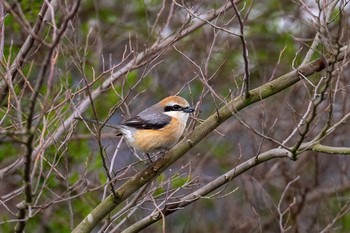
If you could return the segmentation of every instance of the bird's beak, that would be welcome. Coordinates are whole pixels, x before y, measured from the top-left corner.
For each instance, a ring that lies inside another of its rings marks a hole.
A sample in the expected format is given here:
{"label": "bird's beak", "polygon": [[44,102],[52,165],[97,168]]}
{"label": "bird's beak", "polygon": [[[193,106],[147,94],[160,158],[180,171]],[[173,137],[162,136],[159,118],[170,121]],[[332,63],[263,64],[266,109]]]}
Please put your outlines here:
{"label": "bird's beak", "polygon": [[183,108],[182,111],[186,113],[191,113],[195,111],[196,110],[190,107],[185,107],[187,108]]}

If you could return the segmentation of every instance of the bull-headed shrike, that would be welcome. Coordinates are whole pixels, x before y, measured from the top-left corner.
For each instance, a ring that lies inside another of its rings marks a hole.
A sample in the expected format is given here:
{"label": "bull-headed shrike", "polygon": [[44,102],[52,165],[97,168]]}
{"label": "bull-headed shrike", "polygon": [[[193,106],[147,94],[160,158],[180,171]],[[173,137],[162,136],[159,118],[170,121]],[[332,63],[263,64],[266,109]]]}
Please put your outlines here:
{"label": "bull-headed shrike", "polygon": [[149,154],[158,150],[170,149],[174,146],[183,134],[185,129],[188,118],[190,113],[194,112],[194,110],[185,99],[179,96],[170,96],[144,110],[134,117],[131,118],[122,123],[116,125],[118,132],[123,135],[128,145],[136,150],[145,153],[150,160]]}

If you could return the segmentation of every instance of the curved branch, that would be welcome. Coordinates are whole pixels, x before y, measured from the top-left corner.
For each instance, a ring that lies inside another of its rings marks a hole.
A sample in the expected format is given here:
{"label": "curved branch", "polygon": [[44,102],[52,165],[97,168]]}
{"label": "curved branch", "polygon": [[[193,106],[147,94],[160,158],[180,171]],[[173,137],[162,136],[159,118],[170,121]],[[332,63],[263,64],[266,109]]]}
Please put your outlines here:
{"label": "curved branch", "polygon": [[127,233],[138,232],[148,226],[157,221],[163,217],[168,215],[190,204],[213,191],[246,171],[258,165],[259,164],[275,158],[283,158],[290,157],[292,154],[288,150],[284,149],[272,149],[246,161],[215,179],[194,192],[182,198],[176,203],[167,204],[164,208],[153,213],[140,220],[123,231],[121,233]]}
{"label": "curved branch", "polygon": [[[73,233],[78,233],[89,232],[107,215],[127,198],[140,188],[155,178],[167,168],[175,161],[181,157],[195,145],[216,128],[235,113],[254,103],[271,96],[293,85],[302,79],[322,70],[326,67],[326,60],[322,58],[319,58],[307,64],[257,88],[251,90],[249,98],[245,99],[239,96],[232,100],[208,118],[191,133],[161,158],[143,170],[127,181],[116,190],[116,196],[109,196],[91,211],[73,231]],[[338,60],[343,60],[349,49],[349,46],[345,46],[342,50],[342,52],[338,58]]]}
{"label": "curved branch", "polygon": [[[164,217],[200,199],[206,195],[237,177],[248,170],[264,162],[277,158],[291,157],[293,155],[288,149],[276,148],[262,153],[257,156],[246,161],[215,179],[192,193],[180,199],[179,202],[168,204],[160,210],[154,212],[122,231],[122,233],[129,233],[138,232],[143,229]],[[317,144],[308,148],[308,150],[333,154],[350,154],[350,148],[340,147],[331,147]],[[315,192],[310,193],[307,197],[308,199],[312,200],[329,195],[339,192],[349,190],[350,185],[342,185],[334,189],[320,189]],[[323,195],[319,195],[321,191]],[[309,143],[305,143],[307,146]]]}

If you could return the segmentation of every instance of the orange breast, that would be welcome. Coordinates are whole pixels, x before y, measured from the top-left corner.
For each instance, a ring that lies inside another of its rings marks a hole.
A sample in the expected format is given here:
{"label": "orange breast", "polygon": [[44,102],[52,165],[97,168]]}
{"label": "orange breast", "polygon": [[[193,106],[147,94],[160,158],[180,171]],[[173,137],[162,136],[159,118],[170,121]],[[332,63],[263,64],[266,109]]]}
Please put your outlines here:
{"label": "orange breast", "polygon": [[180,123],[179,121],[173,118],[171,122],[163,128],[155,130],[150,129],[144,130],[137,130],[134,135],[135,139],[132,146],[136,149],[145,152],[151,152],[158,149],[167,148],[171,148],[179,139],[182,135],[185,129],[185,125]]}

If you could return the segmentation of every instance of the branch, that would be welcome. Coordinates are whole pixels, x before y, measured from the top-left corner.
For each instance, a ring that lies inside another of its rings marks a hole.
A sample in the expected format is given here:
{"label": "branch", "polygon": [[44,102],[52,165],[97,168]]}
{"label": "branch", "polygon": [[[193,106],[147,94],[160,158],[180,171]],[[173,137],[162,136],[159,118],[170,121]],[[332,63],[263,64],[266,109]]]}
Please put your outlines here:
{"label": "branch", "polygon": [[24,185],[25,201],[19,208],[19,212],[18,217],[19,221],[15,228],[15,232],[23,232],[26,224],[26,210],[29,209],[29,217],[31,217],[31,208],[33,196],[32,193],[32,187],[30,172],[31,174],[32,159],[32,155],[34,147],[33,145],[34,135],[34,130],[32,126],[33,122],[33,118],[35,111],[35,107],[37,104],[37,99],[39,95],[44,79],[50,64],[52,61],[52,57],[61,37],[66,30],[68,23],[71,19],[76,13],[79,7],[81,1],[79,0],[73,5],[72,9],[65,19],[62,26],[60,33],[54,41],[51,48],[48,51],[43,64],[39,73],[35,88],[30,98],[29,109],[26,128],[26,131],[29,135],[26,141],[26,152],[24,158]]}
{"label": "branch", "polygon": [[330,18],[332,14],[331,14],[335,7],[338,1],[333,1],[335,2],[328,4],[328,8],[324,9],[320,8],[319,11],[320,9],[319,17],[317,18],[318,22],[316,23],[315,21],[316,26],[318,30],[309,49],[306,54],[301,64],[302,65],[303,65],[310,61],[314,53],[317,49],[317,46],[320,44],[322,36],[324,36],[327,26],[329,19]]}
{"label": "branch", "polygon": [[3,58],[4,52],[4,40],[5,42],[4,33],[4,24],[5,16],[4,12],[3,1],[0,1],[0,61],[1,63]]}
{"label": "branch", "polygon": [[335,154],[350,155],[350,148],[348,147],[338,147],[328,146],[319,144],[315,144],[317,145],[312,146],[312,151],[325,153],[330,154]]}
{"label": "branch", "polygon": [[[191,133],[161,158],[153,163],[148,167],[138,173],[133,177],[127,181],[116,190],[116,198],[110,195],[90,212],[86,218],[72,231],[75,233],[89,232],[107,215],[116,207],[137,190],[155,178],[167,168],[175,161],[181,157],[195,145],[216,128],[235,113],[254,103],[271,96],[293,85],[302,79],[322,70],[326,67],[326,60],[322,58],[319,58],[288,73],[272,81],[252,90],[251,90],[249,98],[243,99],[239,96],[232,100],[208,118]],[[349,48],[347,46],[342,49],[342,52],[338,58],[339,60],[344,59],[345,55]]]}
{"label": "branch", "polygon": [[245,73],[243,81],[242,96],[243,94],[244,98],[248,98],[249,96],[249,86],[250,74],[249,67],[248,54],[248,50],[244,34],[244,23],[241,16],[239,11],[234,0],[230,0],[238,20],[240,27],[240,35],[239,35],[241,42],[242,46],[243,54],[245,69]]}
{"label": "branch", "polygon": [[[159,220],[164,216],[167,216],[172,213],[182,209],[184,207],[202,198],[218,188],[232,180],[250,169],[260,164],[275,158],[291,157],[292,155],[289,149],[277,148],[279,149],[273,149],[260,154],[259,155],[244,162],[225,173],[194,192],[182,198],[176,203],[167,204],[162,210],[156,211],[147,216],[125,229],[122,233],[131,233],[139,231]],[[308,200],[313,201],[318,198],[333,195],[340,192],[344,192],[348,190],[350,186],[350,184],[342,185],[336,188],[319,189],[307,195]],[[335,154],[339,152],[339,154],[350,154],[350,148],[329,147],[318,144],[308,148],[307,150],[311,150],[315,151]],[[282,212],[280,211],[281,205],[279,202],[278,209],[280,214],[282,217],[289,208]],[[293,181],[288,184],[281,198],[282,201],[284,194]],[[321,150],[322,147],[329,148],[329,150]],[[309,145],[309,143],[304,143],[302,147]]]}
{"label": "branch", "polygon": [[[0,82],[0,104],[3,102],[7,94],[8,88],[7,83],[9,79],[13,80],[15,77],[18,71],[22,66],[25,59],[28,54],[28,53],[33,47],[35,39],[34,35],[38,35],[42,27],[43,21],[43,16],[45,15],[48,8],[48,3],[44,2],[38,15],[38,18],[30,34],[27,38],[19,51],[10,68],[6,73],[4,78]],[[7,3],[3,1],[6,7]],[[11,8],[10,6],[7,7]],[[40,44],[36,45],[39,46]]]}
{"label": "branch", "polygon": [[121,233],[127,233],[138,232],[146,227],[162,218],[164,216],[166,216],[200,199],[214,190],[220,187],[246,171],[262,163],[275,158],[284,158],[292,156],[289,151],[285,149],[272,149],[246,161],[215,179],[194,192],[182,198],[176,203],[167,204],[162,210],[155,211],[155,212],[140,220],[123,231]]}
{"label": "branch", "polygon": [[[100,96],[113,85],[112,84],[118,80],[122,76],[133,70],[134,70],[148,63],[157,57],[169,47],[199,28],[205,25],[207,21],[211,21],[226,11],[232,6],[228,3],[217,10],[206,15],[203,19],[203,21],[197,21],[180,31],[179,33],[164,39],[152,45],[151,47],[136,55],[135,58],[119,69],[112,69],[115,70],[98,88],[91,90],[91,98],[94,100]],[[89,96],[81,101],[74,111],[53,134],[48,137],[44,143],[35,148],[32,159],[36,157],[39,153],[47,148],[57,141],[71,124],[75,121],[75,117],[79,117],[91,104]],[[0,179],[1,179],[11,174],[24,164],[24,158],[20,158],[7,167],[0,170]],[[0,86],[0,96],[1,94],[1,84]]]}

